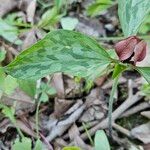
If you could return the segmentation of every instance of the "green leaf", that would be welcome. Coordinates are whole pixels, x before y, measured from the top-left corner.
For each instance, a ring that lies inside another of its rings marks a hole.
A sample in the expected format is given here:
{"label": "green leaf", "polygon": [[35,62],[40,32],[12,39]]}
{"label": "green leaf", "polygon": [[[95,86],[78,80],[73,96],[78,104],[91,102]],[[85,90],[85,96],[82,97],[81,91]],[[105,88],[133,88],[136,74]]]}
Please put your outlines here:
{"label": "green leaf", "polygon": [[95,143],[95,150],[110,150],[110,146],[106,135],[104,131],[102,130],[98,130],[96,133],[94,141]]}
{"label": "green leaf", "polygon": [[5,78],[6,76],[4,71],[3,68],[0,67],[0,91],[3,92],[4,88]]}
{"label": "green leaf", "polygon": [[65,2],[66,4],[66,0],[55,0],[55,4],[58,10],[62,7]]}
{"label": "green leaf", "polygon": [[58,23],[62,16],[62,15],[58,13],[57,7],[53,7],[53,8],[48,10],[42,15],[41,19],[38,24],[38,27],[43,28],[49,30],[51,26],[53,26]]}
{"label": "green leaf", "polygon": [[17,79],[16,79],[9,75],[7,77],[6,75],[3,68],[0,67],[0,90],[3,94],[4,93],[8,95],[11,95],[18,86],[18,84]]}
{"label": "green leaf", "polygon": [[0,52],[0,62],[1,62],[5,59],[6,53],[6,51],[2,50]]}
{"label": "green leaf", "polygon": [[120,64],[116,64],[113,72],[112,78],[114,79],[115,78],[126,69],[126,66]]}
{"label": "green leaf", "polygon": [[36,81],[32,80],[27,81],[29,80],[18,80],[19,86],[26,94],[33,98],[34,98],[36,91]]}
{"label": "green leaf", "polygon": [[117,59],[118,61],[118,56],[115,50],[114,49],[111,49],[107,50],[107,51],[109,55],[112,59]]}
{"label": "green leaf", "polygon": [[35,144],[34,150],[42,150],[42,142],[38,139]]}
{"label": "green leaf", "polygon": [[111,6],[112,2],[111,0],[97,0],[97,1],[89,6],[87,10],[87,14],[93,17],[100,14],[100,12],[106,9]]}
{"label": "green leaf", "polygon": [[140,88],[141,93],[144,97],[145,95],[145,99],[148,100],[150,99],[150,84],[143,84]]}
{"label": "green leaf", "polygon": [[45,38],[26,50],[21,53],[14,61],[7,66],[5,67],[5,71],[9,74],[17,78],[29,80],[30,79],[37,79],[53,73],[60,72],[68,73],[72,75],[77,76],[84,77],[92,80],[106,72],[106,69],[110,63],[111,59],[106,51],[94,40],[80,33],[72,31],[64,30],[57,30],[49,33]]}
{"label": "green leaf", "polygon": [[16,121],[14,116],[15,114],[15,110],[12,106],[11,108],[5,105],[1,104],[0,103],[0,108],[2,108],[2,113],[11,120],[12,123],[15,123]]}
{"label": "green leaf", "polygon": [[32,142],[30,138],[27,138],[25,137],[21,139],[21,142],[18,137],[15,141],[15,142],[12,147],[12,150],[33,150],[31,148],[31,144]]}
{"label": "green leaf", "polygon": [[[5,18],[5,22],[10,25],[18,27],[31,28],[34,26],[28,23],[24,22],[24,20],[22,16],[18,16],[18,14],[16,11],[15,13],[11,13],[6,16]],[[19,32],[20,32],[18,28],[17,28]]]}
{"label": "green leaf", "polygon": [[78,147],[72,146],[68,147],[65,147],[61,150],[82,150]]}
{"label": "green leaf", "polygon": [[136,67],[135,69],[144,77],[149,84],[150,84],[150,67]]}
{"label": "green leaf", "polygon": [[47,94],[44,92],[43,91],[40,97],[40,101],[43,102],[47,102],[49,98]]}
{"label": "green leaf", "polygon": [[142,24],[139,29],[139,33],[141,34],[145,34],[149,32],[150,30],[150,12],[145,18],[143,23]]}
{"label": "green leaf", "polygon": [[17,79],[13,78],[13,77],[9,75],[5,78],[4,87],[4,93],[6,93],[8,95],[12,94],[14,91],[18,86],[18,84]]}
{"label": "green leaf", "polygon": [[76,26],[78,23],[78,19],[69,17],[65,17],[61,19],[61,25],[63,29],[70,30],[74,30]]}
{"label": "green leaf", "polygon": [[46,91],[46,93],[50,95],[54,95],[58,93],[57,92],[55,88],[51,87],[49,87]]}
{"label": "green leaf", "polygon": [[12,26],[6,23],[5,20],[4,20],[0,18],[0,36],[1,36],[8,41],[12,43],[14,43],[18,45],[22,44],[22,42],[19,38],[18,40],[19,30],[14,26]]}
{"label": "green leaf", "polygon": [[146,16],[147,16],[150,10],[150,1],[148,0],[118,0],[118,11],[119,17],[123,31],[123,32],[125,36],[136,35],[136,34],[138,31],[138,29]]}

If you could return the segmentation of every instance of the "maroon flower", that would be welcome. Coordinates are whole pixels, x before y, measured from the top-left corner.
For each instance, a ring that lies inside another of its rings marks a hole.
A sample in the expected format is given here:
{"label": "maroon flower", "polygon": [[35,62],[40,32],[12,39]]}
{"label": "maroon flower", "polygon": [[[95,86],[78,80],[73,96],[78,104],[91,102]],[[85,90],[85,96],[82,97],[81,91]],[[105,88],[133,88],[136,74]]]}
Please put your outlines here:
{"label": "maroon flower", "polygon": [[124,62],[133,62],[135,65],[137,61],[139,62],[143,60],[145,58],[146,54],[146,51],[147,43],[135,36],[130,36],[132,37],[129,37],[115,44],[115,50],[120,60]]}

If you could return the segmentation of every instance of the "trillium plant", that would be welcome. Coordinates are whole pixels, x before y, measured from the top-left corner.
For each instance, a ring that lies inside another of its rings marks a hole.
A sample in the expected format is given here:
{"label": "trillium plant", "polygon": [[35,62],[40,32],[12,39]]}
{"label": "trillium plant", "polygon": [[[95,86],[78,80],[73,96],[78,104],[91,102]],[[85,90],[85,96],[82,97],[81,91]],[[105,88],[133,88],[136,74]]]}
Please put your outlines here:
{"label": "trillium plant", "polygon": [[112,76],[113,82],[112,90],[110,94],[109,105],[109,125],[111,129],[112,118],[111,118],[113,99],[114,94],[117,87],[118,80],[122,72],[126,70],[136,70],[150,83],[150,66],[138,67],[136,64],[144,59],[146,55],[146,42],[137,36],[138,30],[142,23],[144,18],[146,17],[150,10],[150,0],[118,0],[118,13],[122,29],[124,35],[124,39],[115,44],[114,48],[119,59],[115,59],[111,57],[106,49],[99,45],[97,41],[83,34],[77,32],[65,30],[56,30],[49,33],[41,40],[29,48],[25,50],[16,57],[15,60],[5,67],[4,66],[4,71],[8,74],[14,77],[19,79],[30,80],[36,80],[45,76],[53,74],[57,72],[61,72],[75,76],[83,77],[88,80],[93,80],[105,74],[109,70],[113,68],[113,72]]}
{"label": "trillium plant", "polygon": [[139,62],[143,60],[145,58],[146,54],[146,49],[147,45],[145,41],[142,40],[135,36],[130,36],[132,37],[128,37],[128,38],[121,41],[117,43],[116,42],[115,49],[115,50],[118,56],[120,61],[122,61],[124,63],[133,63],[135,66],[137,61]]}

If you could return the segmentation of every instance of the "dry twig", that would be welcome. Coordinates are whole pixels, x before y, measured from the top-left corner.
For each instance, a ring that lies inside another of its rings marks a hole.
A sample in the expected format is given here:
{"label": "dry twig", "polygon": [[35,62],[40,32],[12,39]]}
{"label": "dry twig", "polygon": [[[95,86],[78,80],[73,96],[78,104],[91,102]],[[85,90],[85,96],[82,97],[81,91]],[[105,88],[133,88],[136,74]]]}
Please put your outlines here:
{"label": "dry twig", "polygon": [[148,108],[150,108],[150,104],[147,102],[141,102],[143,103],[139,104],[138,105],[131,108],[123,113],[120,117],[121,119],[123,117],[127,117],[136,113],[140,111],[144,110]]}
{"label": "dry twig", "polygon": [[[124,112],[130,107],[141,99],[141,96],[139,92],[134,95],[131,93],[133,93],[132,89],[133,91],[132,86],[132,81],[129,80],[129,84],[128,85],[129,89],[128,94],[129,92],[128,96],[129,95],[127,99],[112,113],[112,119],[113,123],[117,118],[119,118],[122,113]],[[101,122],[89,130],[89,134],[92,136],[94,135],[97,130],[107,128],[108,126],[108,117]],[[84,139],[84,140],[88,138],[86,133],[82,133],[84,134],[81,134],[81,138]]]}

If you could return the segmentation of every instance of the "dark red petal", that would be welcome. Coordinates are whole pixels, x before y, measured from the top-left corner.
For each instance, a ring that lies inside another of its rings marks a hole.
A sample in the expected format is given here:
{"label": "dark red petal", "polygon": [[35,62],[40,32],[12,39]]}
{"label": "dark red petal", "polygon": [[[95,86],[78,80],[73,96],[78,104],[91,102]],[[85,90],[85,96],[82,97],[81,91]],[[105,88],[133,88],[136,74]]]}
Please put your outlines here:
{"label": "dark red petal", "polygon": [[147,45],[145,41],[143,41],[143,40],[139,42],[136,46],[134,50],[135,53],[134,58],[134,59],[135,64],[138,60],[140,62],[141,61],[145,58],[146,54],[146,49]]}
{"label": "dark red petal", "polygon": [[139,40],[139,38],[138,40],[135,36],[131,36],[133,37],[130,37],[117,43],[116,42],[115,49],[117,54],[120,60],[122,60],[122,61],[127,59],[130,58],[134,51],[134,49]]}

